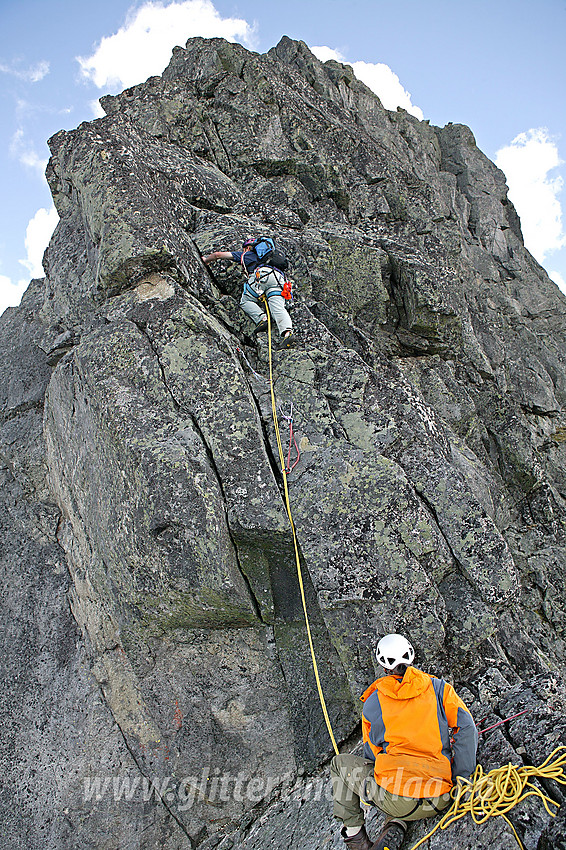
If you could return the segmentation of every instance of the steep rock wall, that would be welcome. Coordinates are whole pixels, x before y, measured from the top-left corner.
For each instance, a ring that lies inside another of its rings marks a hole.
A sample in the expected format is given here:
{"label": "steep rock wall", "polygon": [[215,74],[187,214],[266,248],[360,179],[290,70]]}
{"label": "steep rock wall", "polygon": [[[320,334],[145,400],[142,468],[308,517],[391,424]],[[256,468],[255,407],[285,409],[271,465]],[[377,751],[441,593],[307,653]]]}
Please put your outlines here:
{"label": "steep rock wall", "polygon": [[[22,690],[19,701],[5,697],[10,780],[18,806],[6,801],[11,847],[105,847],[108,835],[119,847],[327,846],[331,820],[325,781],[312,778],[331,753],[308,653],[271,413],[265,339],[255,339],[238,303],[241,284],[236,267],[205,269],[199,255],[215,248],[237,247],[245,233],[270,231],[293,262],[296,347],[274,354],[275,391],[286,412],[292,402],[301,460],[288,478],[321,677],[335,735],[352,746],[358,733],[358,695],[377,673],[372,652],[377,634],[402,630],[415,641],[419,665],[452,678],[484,724],[528,705],[530,713],[482,741],[483,764],[542,760],[564,736],[564,537],[566,391],[564,298],[525,249],[502,173],[478,150],[468,127],[435,128],[402,112],[388,112],[346,65],[318,62],[305,45],[285,38],[264,57],[219,40],[190,39],[161,76],[102,101],[108,116],[52,138],[48,178],[61,220],[44,259],[46,278],[32,283],[20,307],[2,317],[2,459],[7,623],[4,674]],[[513,846],[505,827],[462,823],[432,840],[435,847]],[[534,805],[512,816],[527,847],[557,847],[562,827]]]}

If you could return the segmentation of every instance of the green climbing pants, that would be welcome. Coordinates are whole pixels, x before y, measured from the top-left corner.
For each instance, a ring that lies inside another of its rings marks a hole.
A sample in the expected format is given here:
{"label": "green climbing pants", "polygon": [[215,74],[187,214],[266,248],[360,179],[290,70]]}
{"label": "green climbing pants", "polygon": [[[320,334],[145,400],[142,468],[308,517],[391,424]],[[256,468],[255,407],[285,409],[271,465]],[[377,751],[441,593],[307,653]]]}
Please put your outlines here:
{"label": "green climbing pants", "polygon": [[341,754],[334,757],[331,763],[331,774],[334,805],[333,814],[348,827],[361,827],[364,822],[364,813],[361,808],[361,800],[367,805],[374,805],[389,816],[403,820],[409,821],[432,817],[448,807],[451,798],[449,793],[426,799],[419,799],[392,794],[379,786],[374,779],[373,764],[370,760],[348,754]]}

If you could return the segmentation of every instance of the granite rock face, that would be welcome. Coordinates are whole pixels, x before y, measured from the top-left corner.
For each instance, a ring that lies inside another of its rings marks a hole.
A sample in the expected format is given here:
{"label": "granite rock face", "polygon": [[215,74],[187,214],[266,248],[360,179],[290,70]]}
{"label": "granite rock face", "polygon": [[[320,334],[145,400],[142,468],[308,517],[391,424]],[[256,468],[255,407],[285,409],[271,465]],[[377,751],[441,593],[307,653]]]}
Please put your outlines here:
{"label": "granite rock face", "polygon": [[[341,841],[332,822],[327,766],[332,747],[318,700],[306,634],[271,407],[268,346],[238,308],[241,285],[237,265],[203,266],[201,253],[238,247],[245,233],[274,234],[293,269],[295,346],[273,354],[273,375],[283,442],[293,447],[287,478],[321,680],[334,733],[347,750],[359,739],[360,692],[378,675],[373,649],[379,633],[406,632],[418,649],[417,664],[452,680],[484,727],[527,708],[520,718],[481,737],[480,758],[486,769],[512,761],[539,764],[565,738],[563,676],[565,664],[566,300],[525,248],[503,175],[478,149],[467,126],[432,127],[400,110],[390,113],[345,65],[319,62],[303,43],[284,39],[263,57],[221,40],[195,38],[176,49],[164,74],[102,102],[108,116],[52,138],[48,177],[60,221],[44,259],[45,279],[32,281],[21,305],[0,319],[1,460],[5,645],[2,653],[6,793],[1,797],[8,847],[28,849],[338,847]],[[563,846],[564,822],[533,801],[512,816],[527,850]],[[460,823],[430,839],[434,849],[515,846],[505,823]],[[408,838],[422,838],[430,825],[419,824]],[[559,802],[565,793],[553,783],[546,790]]]}

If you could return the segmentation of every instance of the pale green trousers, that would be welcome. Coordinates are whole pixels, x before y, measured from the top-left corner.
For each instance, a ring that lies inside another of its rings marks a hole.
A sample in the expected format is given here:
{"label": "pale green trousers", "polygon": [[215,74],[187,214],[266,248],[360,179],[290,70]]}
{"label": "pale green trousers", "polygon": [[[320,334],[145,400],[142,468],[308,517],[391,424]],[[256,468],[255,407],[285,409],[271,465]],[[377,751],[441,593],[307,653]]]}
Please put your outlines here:
{"label": "pale green trousers", "polygon": [[334,816],[341,820],[346,827],[361,827],[364,823],[364,813],[361,808],[362,801],[368,805],[374,805],[389,816],[398,819],[409,821],[432,817],[448,807],[451,799],[449,793],[426,799],[419,799],[392,794],[379,786],[374,779],[373,762],[366,759],[348,754],[341,754],[334,757],[331,763],[331,775],[334,805],[333,810]]}

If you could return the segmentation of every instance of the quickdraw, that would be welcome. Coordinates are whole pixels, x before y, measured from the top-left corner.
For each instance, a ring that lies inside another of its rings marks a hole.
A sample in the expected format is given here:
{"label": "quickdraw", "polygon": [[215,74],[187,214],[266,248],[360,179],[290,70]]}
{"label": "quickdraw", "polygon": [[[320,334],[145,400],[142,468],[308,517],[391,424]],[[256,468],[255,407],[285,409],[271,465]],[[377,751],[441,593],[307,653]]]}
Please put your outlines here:
{"label": "quickdraw", "polygon": [[[285,414],[281,404],[279,407],[280,416],[287,421],[289,425],[289,444],[286,468],[286,473],[289,474],[298,464],[301,456],[299,447],[296,441],[293,428],[293,401],[290,404],[289,415]],[[296,457],[295,462],[291,465],[290,463],[292,447],[294,446],[296,453]]]}
{"label": "quickdraw", "polygon": [[[289,445],[287,457],[287,462],[285,470],[288,475],[296,466],[300,462],[301,452],[296,440],[293,423],[294,419],[294,407],[293,402],[290,402],[289,413],[285,413],[281,404],[279,407],[280,416],[287,421],[289,425]],[[255,378],[260,382],[264,384],[269,384],[269,379],[264,377],[255,370],[241,348],[237,345],[236,351],[242,358]],[[293,464],[291,466],[291,454],[293,446],[295,448],[296,456]]]}

